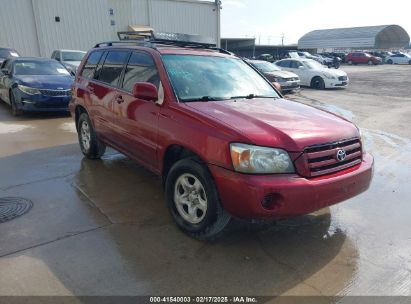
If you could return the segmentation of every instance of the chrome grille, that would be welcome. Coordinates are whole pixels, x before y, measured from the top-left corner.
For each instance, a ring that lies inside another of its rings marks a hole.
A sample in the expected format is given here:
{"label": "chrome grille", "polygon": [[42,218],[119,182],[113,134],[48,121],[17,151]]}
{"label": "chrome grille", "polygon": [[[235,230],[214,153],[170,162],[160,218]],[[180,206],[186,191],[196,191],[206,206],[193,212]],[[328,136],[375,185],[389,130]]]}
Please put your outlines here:
{"label": "chrome grille", "polygon": [[[359,164],[362,160],[362,149],[360,140],[356,138],[354,139],[342,140],[342,141],[313,146],[306,148],[304,152],[305,157],[310,176],[314,177],[316,176],[333,173]],[[340,150],[345,151],[345,159],[341,160],[337,159],[337,152]]]}
{"label": "chrome grille", "polygon": [[40,91],[42,95],[55,97],[64,96],[71,96],[71,90],[53,90],[42,89],[38,90]]}

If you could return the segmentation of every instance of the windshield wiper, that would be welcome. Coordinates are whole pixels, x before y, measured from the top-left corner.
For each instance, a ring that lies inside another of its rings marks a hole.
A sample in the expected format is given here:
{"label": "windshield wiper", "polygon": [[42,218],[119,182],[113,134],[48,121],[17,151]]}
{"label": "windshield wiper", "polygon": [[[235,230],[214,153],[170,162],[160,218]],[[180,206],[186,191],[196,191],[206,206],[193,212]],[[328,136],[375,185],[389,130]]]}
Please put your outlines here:
{"label": "windshield wiper", "polygon": [[269,99],[274,98],[279,98],[275,96],[265,96],[261,95],[249,94],[250,95],[238,96],[234,96],[229,99],[246,99],[263,98],[271,98]]}
{"label": "windshield wiper", "polygon": [[222,98],[216,97],[207,96],[203,96],[203,97],[190,98],[186,99],[180,99],[180,101],[185,102],[193,102],[197,101],[200,102],[204,102],[215,101],[222,100]]}

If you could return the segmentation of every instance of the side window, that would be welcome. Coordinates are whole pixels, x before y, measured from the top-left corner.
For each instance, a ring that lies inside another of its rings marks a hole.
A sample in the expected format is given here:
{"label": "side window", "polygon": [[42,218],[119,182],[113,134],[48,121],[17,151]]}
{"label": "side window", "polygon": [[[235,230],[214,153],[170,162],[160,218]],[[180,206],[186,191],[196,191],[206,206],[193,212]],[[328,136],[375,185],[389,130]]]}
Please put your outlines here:
{"label": "side window", "polygon": [[290,68],[297,69],[302,65],[300,62],[296,61],[291,61]]}
{"label": "side window", "polygon": [[99,75],[101,71],[104,61],[108,53],[109,52],[104,52],[99,61],[94,73],[94,77],[93,78],[97,80],[99,79]]}
{"label": "side window", "polygon": [[81,76],[87,78],[93,78],[95,69],[103,53],[103,51],[98,51],[91,53],[88,58],[81,73]]}
{"label": "side window", "polygon": [[61,55],[60,57],[61,52],[60,51],[56,51],[55,58],[56,60],[61,61]]}
{"label": "side window", "polygon": [[289,60],[285,60],[278,63],[278,65],[282,67],[287,68],[290,66],[290,62]]}
{"label": "side window", "polygon": [[114,86],[117,86],[125,63],[129,55],[129,51],[109,51],[100,72],[98,78],[101,81]]}
{"label": "side window", "polygon": [[158,89],[160,80],[158,72],[154,62],[151,56],[147,54],[137,52],[133,52],[128,63],[125,71],[123,83],[122,88],[127,91],[131,92],[135,83],[140,82],[148,82],[154,84]]}

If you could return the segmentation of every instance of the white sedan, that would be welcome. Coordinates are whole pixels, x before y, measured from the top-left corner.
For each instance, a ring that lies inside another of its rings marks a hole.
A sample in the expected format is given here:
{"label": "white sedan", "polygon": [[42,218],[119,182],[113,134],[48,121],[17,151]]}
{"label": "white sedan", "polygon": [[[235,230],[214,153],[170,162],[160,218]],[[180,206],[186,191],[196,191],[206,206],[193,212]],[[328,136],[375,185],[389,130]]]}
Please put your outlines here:
{"label": "white sedan", "polygon": [[411,55],[403,53],[399,53],[387,57],[385,58],[385,62],[389,64],[410,64],[411,66]]}
{"label": "white sedan", "polygon": [[330,69],[313,60],[309,59],[285,59],[275,62],[275,64],[284,70],[292,72],[298,75],[300,79],[300,85],[307,86],[318,89],[333,88],[339,88],[348,86],[349,80],[347,74],[343,71],[334,69]]}

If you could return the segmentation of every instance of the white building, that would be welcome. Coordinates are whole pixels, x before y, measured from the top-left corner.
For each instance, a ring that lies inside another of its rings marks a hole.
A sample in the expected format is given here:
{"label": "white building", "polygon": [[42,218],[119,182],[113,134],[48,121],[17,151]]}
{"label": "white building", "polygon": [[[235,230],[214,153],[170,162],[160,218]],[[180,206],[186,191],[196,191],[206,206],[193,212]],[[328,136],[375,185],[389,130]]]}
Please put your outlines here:
{"label": "white building", "polygon": [[36,56],[49,57],[54,49],[71,49],[88,50],[98,42],[114,40],[118,40],[117,31],[128,31],[131,26],[135,27],[148,26],[159,32],[172,32],[201,35],[212,38],[218,44],[220,36],[220,14],[219,1],[179,0],[0,0],[0,47],[9,47],[14,48],[24,56]]}

